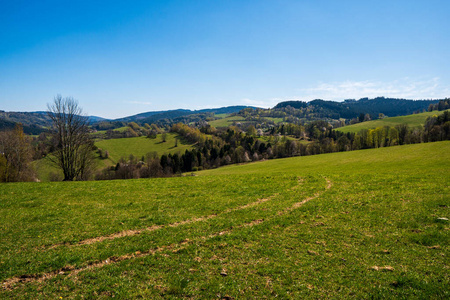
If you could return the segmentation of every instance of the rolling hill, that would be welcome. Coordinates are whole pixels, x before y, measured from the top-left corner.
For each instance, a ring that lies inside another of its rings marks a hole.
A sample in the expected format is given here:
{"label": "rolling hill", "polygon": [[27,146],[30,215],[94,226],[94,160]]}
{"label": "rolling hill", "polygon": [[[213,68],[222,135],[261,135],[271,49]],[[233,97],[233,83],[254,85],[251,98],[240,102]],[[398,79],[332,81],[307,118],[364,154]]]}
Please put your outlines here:
{"label": "rolling hill", "polygon": [[430,104],[434,104],[439,102],[439,100],[413,100],[378,97],[373,99],[366,98],[362,98],[358,100],[346,100],[342,102],[328,101],[319,99],[308,102],[296,101],[286,101],[278,104],[272,109],[280,109],[290,107],[300,109],[304,109],[308,108],[312,113],[318,113],[324,118],[338,119],[342,118],[349,119],[356,118],[361,114],[367,114],[371,115],[373,119],[378,117],[379,114],[382,113],[387,116],[394,116],[407,115],[427,110]]}
{"label": "rolling hill", "polygon": [[231,106],[227,107],[208,109],[196,110],[182,109],[163,111],[156,111],[143,113],[114,120],[115,121],[132,122],[136,122],[140,124],[148,123],[149,124],[165,119],[170,119],[176,121],[183,117],[194,115],[219,114],[227,114],[236,113],[243,109],[248,108],[254,108],[249,106]]}
{"label": "rolling hill", "polygon": [[[297,101],[287,101],[281,102],[271,109],[264,109],[247,106],[232,106],[219,108],[196,110],[182,109],[163,111],[152,111],[113,120],[108,120],[100,117],[92,116],[88,117],[93,126],[102,122],[103,128],[96,126],[96,130],[121,127],[130,122],[135,122],[141,125],[155,123],[161,126],[169,126],[179,122],[187,124],[196,122],[213,121],[215,115],[232,114],[244,112],[241,116],[254,121],[260,117],[278,122],[282,120],[288,122],[302,120],[301,122],[317,120],[333,120],[358,118],[360,114],[370,114],[374,120],[381,113],[388,116],[395,116],[406,115],[426,110],[430,104],[436,104],[440,100],[410,100],[379,97],[374,99],[363,98],[358,100],[346,100],[342,102],[319,100],[314,100],[309,102]],[[0,130],[13,128],[16,123],[22,123],[27,134],[39,134],[52,124],[45,112],[8,112],[0,111]],[[217,121],[221,126],[223,125],[223,121]]]}
{"label": "rolling hill", "polygon": [[2,237],[0,261],[1,298],[154,298],[297,298],[405,298],[448,299],[450,278],[446,271],[449,241],[448,205],[449,198],[450,141],[265,161],[198,172],[196,176],[169,178],[91,182],[17,183],[3,185],[0,209]]}
{"label": "rolling hill", "polygon": [[[109,152],[109,156],[108,160],[115,165],[121,157],[128,158],[131,154],[139,159],[143,156],[150,152],[157,152],[158,157],[164,154],[173,154],[178,152],[183,153],[188,149],[192,149],[193,145],[185,142],[176,135],[178,134],[168,133],[166,138],[166,142],[162,142],[161,133],[154,139],[150,139],[146,137],[136,137],[130,138],[110,139],[97,141],[95,145],[103,150]],[[176,142],[178,146],[175,146]]]}
{"label": "rolling hill", "polygon": [[[117,164],[121,158],[128,160],[131,154],[132,155],[139,160],[149,153],[156,152],[158,157],[164,154],[172,154],[179,153],[183,154],[187,149],[189,150],[193,148],[193,144],[187,143],[176,134],[170,133],[166,133],[166,142],[162,142],[162,138],[160,133],[155,139],[151,139],[144,137],[121,138],[115,139],[108,139],[96,141],[95,144],[101,150],[104,155],[107,150],[108,154],[108,158],[101,158],[98,153],[95,153],[95,158],[94,162],[97,170]],[[61,180],[61,170],[53,166],[53,164],[46,158],[33,161],[33,166],[37,173],[37,177],[40,181],[45,182],[51,181],[56,179]]]}
{"label": "rolling hill", "polygon": [[[46,111],[28,112],[10,112],[0,111],[0,130],[5,130],[14,128],[17,123],[21,123],[23,125],[23,129],[26,134],[37,135],[48,130],[46,129],[51,126],[52,122]],[[97,116],[88,116],[89,122],[97,122],[107,120]]]}
{"label": "rolling hill", "polygon": [[[111,120],[96,116],[88,116],[89,122],[93,125],[101,122],[113,124],[112,128],[121,127],[130,122],[135,122],[139,124],[149,123],[147,124],[156,123],[170,124],[180,122],[188,123],[192,121],[196,121],[205,120],[207,116],[215,114],[227,114],[236,113],[245,108],[254,108],[249,106],[229,106],[229,107],[195,110],[180,109],[164,111],[154,111],[142,113],[135,115]],[[51,126],[51,121],[46,111],[32,112],[10,112],[0,111],[0,130],[13,129],[16,123],[22,123],[25,133],[29,134],[36,135],[47,130],[48,127]]]}
{"label": "rolling hill", "polygon": [[427,112],[409,115],[403,116],[393,117],[389,117],[381,119],[363,122],[342,127],[336,129],[336,130],[347,133],[348,132],[356,133],[363,129],[373,129],[379,127],[388,126],[392,127],[401,124],[405,124],[411,127],[418,127],[423,126],[427,118],[431,116],[438,115],[443,113],[443,111],[433,111],[431,112]]}

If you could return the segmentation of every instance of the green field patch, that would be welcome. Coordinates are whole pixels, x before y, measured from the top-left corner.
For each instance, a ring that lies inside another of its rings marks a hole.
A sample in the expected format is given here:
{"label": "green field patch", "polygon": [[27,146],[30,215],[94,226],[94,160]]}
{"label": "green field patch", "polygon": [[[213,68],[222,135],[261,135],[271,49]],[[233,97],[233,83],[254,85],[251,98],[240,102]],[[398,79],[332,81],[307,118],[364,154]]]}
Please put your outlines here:
{"label": "green field patch", "polygon": [[214,118],[215,117],[220,119],[228,117],[230,114],[225,113],[223,114],[214,114]]}
{"label": "green field patch", "polygon": [[356,133],[364,129],[374,129],[378,127],[388,126],[393,127],[400,124],[406,124],[411,127],[419,127],[423,126],[427,118],[436,115],[442,114],[443,112],[434,111],[432,112],[427,112],[415,114],[404,116],[392,117],[388,117],[381,119],[363,122],[338,128],[336,130],[346,133],[349,132]]}
{"label": "green field patch", "polygon": [[233,125],[234,123],[241,122],[245,121],[245,118],[241,116],[229,116],[231,117],[227,117],[212,121],[209,122],[210,125],[217,128],[220,127],[227,127]]}
{"label": "green field patch", "polygon": [[[139,160],[147,154],[155,151],[158,157],[164,154],[173,154],[178,153],[182,154],[187,150],[192,149],[193,145],[186,142],[176,134],[170,133],[166,133],[166,142],[162,142],[162,135],[160,134],[154,139],[143,137],[124,138],[101,140],[96,142],[95,145],[102,150],[103,156],[108,150],[108,158],[101,158],[97,152],[93,152],[94,162],[94,171],[116,164],[123,157],[126,161],[132,155]],[[32,163],[33,168],[35,169],[39,180],[44,182],[53,181],[61,181],[63,177],[62,171],[58,168],[47,158],[43,158]]]}
{"label": "green field patch", "polygon": [[[127,130],[131,127],[127,126],[122,126],[124,127],[121,127],[113,129],[113,131],[122,132],[128,131]],[[107,132],[107,130],[99,130],[93,133],[92,134],[92,135],[99,136],[105,135]]]}
{"label": "green field patch", "polygon": [[272,121],[276,124],[280,123],[284,121],[283,118],[266,117],[265,117],[264,119],[266,119]]}
{"label": "green field patch", "polygon": [[[174,181],[169,179],[117,181],[101,182],[73,182],[71,187],[67,190],[65,183],[51,183],[36,185],[8,185],[1,208],[2,216],[2,229],[5,233],[1,247],[2,259],[9,256],[10,271],[22,273],[35,267],[35,272],[41,272],[49,267],[45,258],[49,256],[67,255],[67,252],[73,253],[69,264],[83,264],[85,252],[100,259],[106,253],[91,253],[105,245],[97,245],[90,247],[79,247],[75,250],[69,246],[87,239],[135,229],[143,229],[157,225],[168,226],[161,234],[166,237],[168,229],[176,232],[176,228],[168,225],[201,217],[215,216],[222,213],[226,216],[211,221],[213,229],[226,223],[242,221],[230,219],[229,215],[239,210],[247,210],[248,205],[271,196],[279,189],[291,189],[299,183],[297,177],[284,177],[276,185],[268,184],[275,179],[269,176],[259,177],[235,176],[234,181],[223,178],[210,178],[206,180],[196,177],[184,177]],[[109,256],[111,246],[115,247],[120,244],[128,250],[130,245],[123,241],[105,241],[110,244],[106,252]],[[60,260],[52,262],[51,267],[65,267]],[[30,256],[41,257],[34,262],[34,266],[27,262]],[[148,245],[144,243],[139,249],[143,251]],[[54,190],[50,196],[45,193],[50,189]],[[204,184],[210,185],[211,189],[204,189]],[[240,185],[234,185],[235,180],[243,183]],[[142,239],[141,235],[130,239]],[[36,252],[36,248],[44,250]],[[133,189],[128,193],[128,187]],[[189,189],[184,188],[189,185]]]}
{"label": "green field patch", "polygon": [[32,162],[32,164],[31,164],[33,168],[36,172],[37,178],[41,181],[46,181],[44,182],[53,181],[59,181],[63,179],[63,174],[62,170],[58,169],[48,158],[43,158]]}
{"label": "green field patch", "polygon": [[[95,143],[96,146],[104,151],[108,151],[110,159],[112,163],[117,163],[121,157],[126,158],[127,159],[131,154],[139,159],[148,153],[153,152],[157,152],[158,156],[165,154],[183,153],[187,150],[192,148],[192,144],[186,143],[176,134],[170,133],[166,133],[166,142],[162,142],[162,135],[158,134],[156,138],[152,139],[145,137],[140,137],[126,138],[102,140]],[[176,142],[178,146],[175,146]]]}

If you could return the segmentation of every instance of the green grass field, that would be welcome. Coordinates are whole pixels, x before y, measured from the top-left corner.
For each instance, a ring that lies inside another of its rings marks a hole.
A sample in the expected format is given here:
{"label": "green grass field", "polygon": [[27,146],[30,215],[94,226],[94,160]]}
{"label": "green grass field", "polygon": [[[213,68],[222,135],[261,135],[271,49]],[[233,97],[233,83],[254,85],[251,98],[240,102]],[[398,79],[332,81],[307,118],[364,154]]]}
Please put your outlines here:
{"label": "green grass field", "polygon": [[[62,170],[54,165],[47,156],[46,158],[40,159],[32,162],[32,166],[36,172],[37,179],[41,182],[58,181],[62,181],[64,177]],[[113,164],[113,161],[109,159],[101,159],[97,153],[93,153],[94,158],[95,158],[93,162],[95,170],[100,170]]]}
{"label": "green grass field", "polygon": [[449,299],[449,231],[450,141],[422,144],[265,161],[198,172],[196,176],[121,181],[37,183],[14,183],[1,185],[0,222],[2,237],[0,256],[0,298],[33,299],[45,298],[62,299],[151,298],[241,299],[280,298],[287,299],[318,298],[398,298]]}
{"label": "green grass field", "polygon": [[[127,131],[129,127],[128,126],[124,126],[122,127],[116,128],[112,131],[122,132]],[[94,133],[92,133],[92,135],[97,136],[105,135],[107,131],[108,130],[100,130]]]}
{"label": "green grass field", "polygon": [[36,172],[36,174],[37,178],[41,181],[47,182],[57,178],[61,180],[64,178],[62,170],[61,170],[53,165],[48,158],[44,158],[32,162],[32,166]]}
{"label": "green grass field", "polygon": [[[186,143],[175,134],[167,133],[166,142],[162,142],[162,138],[160,133],[155,139],[151,139],[144,137],[125,138],[104,140],[96,141],[96,146],[104,151],[107,150],[109,153],[109,159],[100,159],[97,153],[95,155],[96,159],[94,161],[98,170],[115,164],[119,161],[121,157],[128,159],[131,153],[138,159],[150,152],[157,152],[158,157],[164,154],[184,153],[188,149],[192,149],[193,145]],[[38,179],[41,181],[46,182],[57,179],[62,180],[63,176],[62,171],[54,166],[48,159],[44,158],[33,162],[33,166],[36,171]],[[175,139],[178,138],[178,146],[175,148]]]}
{"label": "green grass field", "polygon": [[225,113],[221,114],[214,114],[214,117],[219,118],[225,118],[229,116],[231,114]]}
{"label": "green grass field", "polygon": [[440,111],[435,111],[431,112],[426,112],[417,114],[407,115],[408,116],[388,117],[383,119],[368,121],[347,126],[335,129],[345,133],[349,132],[356,133],[363,129],[374,129],[378,127],[388,126],[392,127],[401,124],[406,124],[411,127],[416,127],[423,126],[425,122],[426,118],[435,115],[439,115],[443,113],[443,111],[439,112]]}
{"label": "green grass field", "polygon": [[[95,143],[97,147],[109,152],[109,160],[115,164],[122,157],[128,158],[130,154],[132,154],[139,159],[143,156],[150,152],[157,152],[159,156],[170,153],[173,154],[178,152],[183,153],[188,149],[192,149],[192,145],[185,143],[179,138],[177,134],[167,133],[166,142],[162,142],[162,138],[160,133],[155,139],[151,139],[144,137],[125,138],[117,139],[102,140]],[[178,139],[178,146],[175,148],[175,139]]]}
{"label": "green grass field", "polygon": [[275,118],[271,117],[267,117],[264,119],[270,120],[274,122],[276,124],[283,122],[283,118]]}
{"label": "green grass field", "polygon": [[[217,128],[223,127],[227,127],[233,125],[234,122],[241,122],[241,123],[245,122],[245,118],[241,116],[232,116],[220,115],[216,115],[216,117],[223,117],[220,119],[209,122],[210,125]],[[265,118],[265,119],[273,121],[276,125],[277,124],[284,121],[282,118],[276,118],[269,117]]]}
{"label": "green grass field", "polygon": [[222,127],[227,127],[233,125],[233,122],[241,122],[245,120],[242,116],[229,116],[231,117],[226,117],[216,120],[209,122],[210,125],[217,128]]}

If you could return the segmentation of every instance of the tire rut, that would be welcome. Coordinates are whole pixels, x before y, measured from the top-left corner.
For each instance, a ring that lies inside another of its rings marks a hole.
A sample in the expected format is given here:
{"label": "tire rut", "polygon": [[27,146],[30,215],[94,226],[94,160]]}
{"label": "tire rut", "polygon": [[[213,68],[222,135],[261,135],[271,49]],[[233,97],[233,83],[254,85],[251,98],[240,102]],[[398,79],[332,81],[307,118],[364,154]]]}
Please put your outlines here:
{"label": "tire rut", "polygon": [[[81,272],[102,267],[114,263],[154,255],[160,252],[172,250],[173,254],[196,242],[205,241],[215,237],[231,233],[236,229],[255,226],[261,224],[268,219],[258,219],[210,235],[204,236],[192,240],[187,239],[179,243],[175,243],[170,245],[155,248],[142,252],[138,251],[133,253],[120,256],[112,256],[103,261],[98,261],[90,263],[86,266],[77,268],[72,266],[66,266],[58,270],[38,275],[24,275],[8,279],[2,282],[3,289],[13,291],[19,284],[23,284],[35,282],[42,282],[60,275],[65,275],[69,277],[75,276]],[[127,234],[123,232],[104,237],[100,237],[82,241],[74,245],[82,245],[120,237],[138,234],[137,232],[151,231],[167,227],[175,227],[187,224],[206,220],[217,216],[219,214],[215,214],[204,217],[173,223],[165,226],[154,226],[139,230],[131,231],[126,231],[134,233]],[[317,192],[313,196],[306,198],[299,202],[295,203],[290,207],[277,212],[274,216],[281,215],[300,207],[310,201],[317,198],[332,187],[332,183],[329,179],[325,178],[327,184],[324,191]],[[235,208],[225,210],[221,214],[247,208],[252,207],[270,200],[278,195],[278,193],[267,198],[261,199],[251,203]],[[295,186],[289,190],[297,189],[304,180],[299,179],[299,185]]]}
{"label": "tire rut", "polygon": [[[45,247],[40,247],[39,250],[43,251],[47,250],[54,249],[61,246],[68,246],[70,247],[84,245],[88,245],[100,242],[107,240],[113,240],[119,238],[137,235],[154,231],[165,228],[176,227],[188,224],[205,221],[216,217],[220,215],[236,211],[253,207],[271,200],[279,195],[279,193],[276,193],[266,198],[256,200],[257,201],[243,205],[238,207],[232,208],[227,209],[220,213],[212,214],[207,216],[189,219],[164,225],[153,225],[149,227],[138,229],[134,229],[117,232],[109,235],[96,237],[83,240],[73,244],[71,243],[60,243],[52,245]],[[288,190],[292,190],[299,187],[303,183],[303,179],[299,178],[297,185]]]}

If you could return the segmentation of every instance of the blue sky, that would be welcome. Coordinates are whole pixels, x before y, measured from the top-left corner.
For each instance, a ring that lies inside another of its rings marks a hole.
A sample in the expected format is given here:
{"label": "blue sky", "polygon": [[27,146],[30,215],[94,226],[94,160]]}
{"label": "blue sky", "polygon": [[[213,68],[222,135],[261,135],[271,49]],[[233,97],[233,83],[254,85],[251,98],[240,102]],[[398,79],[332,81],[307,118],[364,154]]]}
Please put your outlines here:
{"label": "blue sky", "polygon": [[307,101],[319,98],[337,101],[352,98],[384,96],[413,99],[432,99],[450,97],[450,20],[450,0],[403,1],[344,1],[104,1],[16,1],[0,0],[0,110],[13,111],[29,111],[44,110],[57,94],[74,97],[87,114],[115,118],[148,111],[183,108],[196,109],[234,105],[250,105],[270,107],[281,101],[294,99]]}

